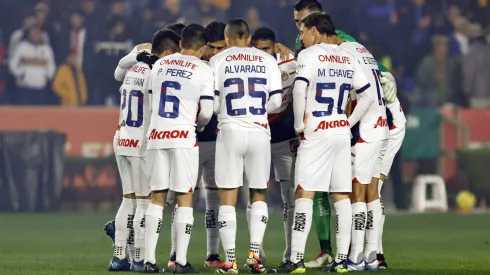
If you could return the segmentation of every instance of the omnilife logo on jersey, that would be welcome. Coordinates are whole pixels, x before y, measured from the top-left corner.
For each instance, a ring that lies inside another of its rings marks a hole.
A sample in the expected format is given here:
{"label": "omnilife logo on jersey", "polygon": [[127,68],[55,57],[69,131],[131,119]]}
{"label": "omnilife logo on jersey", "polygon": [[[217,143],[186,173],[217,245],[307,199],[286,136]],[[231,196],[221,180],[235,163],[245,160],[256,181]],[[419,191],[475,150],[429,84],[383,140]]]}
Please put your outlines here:
{"label": "omnilife logo on jersey", "polygon": [[185,139],[189,137],[189,131],[187,130],[183,130],[163,131],[159,131],[155,129],[153,129],[150,134],[149,137],[150,140],[154,140],[171,139]]}

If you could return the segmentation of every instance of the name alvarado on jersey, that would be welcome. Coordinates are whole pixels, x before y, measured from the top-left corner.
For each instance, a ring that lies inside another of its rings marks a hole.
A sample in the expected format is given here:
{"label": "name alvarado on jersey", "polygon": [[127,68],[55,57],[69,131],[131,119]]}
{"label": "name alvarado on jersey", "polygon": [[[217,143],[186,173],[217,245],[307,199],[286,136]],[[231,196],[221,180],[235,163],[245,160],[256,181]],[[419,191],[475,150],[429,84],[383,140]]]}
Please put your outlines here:
{"label": "name alvarado on jersey", "polygon": [[164,57],[156,62],[151,73],[151,88],[153,95],[151,104],[152,108],[151,117],[151,121],[148,133],[148,149],[183,148],[190,148],[196,146],[196,134],[195,127],[199,101],[202,97],[211,100],[213,99],[213,74],[211,68],[202,61],[192,56],[183,55],[177,53]]}
{"label": "name alvarado on jersey", "polygon": [[[339,47],[347,51],[359,60],[360,66],[372,86],[364,92],[368,93],[374,100],[374,102],[369,108],[365,114],[360,118],[359,133],[362,140],[369,142],[388,139],[389,135],[388,121],[387,121],[385,101],[380,80],[381,74],[376,61],[370,52],[362,45],[356,42],[345,42],[339,45]],[[356,93],[351,93],[352,100],[356,100]]]}
{"label": "name alvarado on jersey", "polygon": [[127,72],[120,90],[121,95],[120,122],[119,132],[115,132],[117,137],[116,146],[116,154],[119,155],[141,157],[145,156],[147,144],[146,133],[150,122],[149,95],[148,93],[151,70],[147,64],[140,62],[130,68]]}
{"label": "name alvarado on jersey", "polygon": [[306,112],[308,116],[304,133],[306,139],[314,139],[341,134],[347,134],[351,131],[349,125],[345,112],[349,91],[354,90],[360,93],[367,89],[370,85],[359,64],[355,57],[346,51],[336,45],[322,44],[318,44],[302,51],[299,55],[298,59],[297,80],[305,81],[309,85],[306,94],[307,99],[306,108]]}
{"label": "name alvarado on jersey", "polygon": [[214,71],[215,75],[215,88],[217,95],[219,95],[220,106],[218,116],[219,126],[228,123],[232,123],[240,125],[244,127],[258,127],[265,130],[269,133],[267,114],[267,104],[269,96],[282,92],[281,74],[274,57],[260,50],[253,48],[245,48],[233,47],[223,51],[211,58],[210,64]]}

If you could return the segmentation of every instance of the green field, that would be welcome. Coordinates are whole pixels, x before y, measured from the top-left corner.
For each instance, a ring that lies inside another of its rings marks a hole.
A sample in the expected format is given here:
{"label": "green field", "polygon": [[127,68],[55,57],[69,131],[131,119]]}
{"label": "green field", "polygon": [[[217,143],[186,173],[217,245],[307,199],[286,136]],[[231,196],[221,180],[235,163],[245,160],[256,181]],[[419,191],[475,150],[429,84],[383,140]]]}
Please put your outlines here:
{"label": "green field", "polygon": [[[99,274],[110,274],[107,270],[109,260],[112,254],[111,242],[102,229],[105,222],[112,218],[112,214],[65,213],[61,214],[0,214],[0,275],[41,274],[51,275],[82,274],[86,275]],[[384,274],[432,274],[436,275],[451,274],[490,274],[490,215],[429,214],[425,215],[400,215],[387,216],[387,225],[384,244],[390,270],[378,271]],[[269,266],[278,264],[281,259],[283,244],[282,214],[278,213],[271,213],[265,239],[265,247]],[[215,272],[202,267],[205,256],[205,245],[206,241],[203,216],[200,212],[196,217],[188,258],[193,265],[200,267],[205,274]],[[240,215],[237,236],[237,254],[240,266],[247,255],[248,243],[248,233],[244,214]],[[160,237],[158,260],[161,265],[166,265],[169,248],[168,214],[166,213],[163,233]],[[318,253],[315,233],[311,232],[307,248],[306,258],[310,259]],[[307,270],[311,274],[323,274],[318,270]],[[241,273],[248,272],[242,268]]]}

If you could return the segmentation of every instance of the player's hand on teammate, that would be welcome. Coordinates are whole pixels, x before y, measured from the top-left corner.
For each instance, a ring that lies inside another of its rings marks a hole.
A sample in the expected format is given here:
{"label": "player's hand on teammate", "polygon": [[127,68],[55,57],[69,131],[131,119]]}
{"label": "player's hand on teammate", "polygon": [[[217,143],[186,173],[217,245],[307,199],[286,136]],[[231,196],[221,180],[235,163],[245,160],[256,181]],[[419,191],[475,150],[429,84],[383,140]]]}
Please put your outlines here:
{"label": "player's hand on teammate", "polygon": [[141,51],[143,52],[138,53],[137,57],[137,61],[139,62],[143,62],[149,65],[152,70],[153,64],[160,58],[156,56],[149,53],[145,51]]}
{"label": "player's hand on teammate", "polygon": [[307,126],[307,121],[308,115],[305,111],[303,121],[303,128],[300,130],[295,132],[298,139],[298,140],[302,140],[301,139],[304,135],[304,131],[306,130]]}
{"label": "player's hand on teammate", "polygon": [[380,79],[383,87],[383,91],[385,99],[388,103],[390,103],[394,102],[397,96],[397,91],[396,82],[394,78],[391,73],[385,72],[383,72]]}
{"label": "player's hand on teammate", "polygon": [[295,55],[293,54],[295,53],[288,48],[280,43],[276,43],[275,46],[275,52],[279,54],[281,59],[281,60],[285,60],[289,59],[290,54],[291,55]]}

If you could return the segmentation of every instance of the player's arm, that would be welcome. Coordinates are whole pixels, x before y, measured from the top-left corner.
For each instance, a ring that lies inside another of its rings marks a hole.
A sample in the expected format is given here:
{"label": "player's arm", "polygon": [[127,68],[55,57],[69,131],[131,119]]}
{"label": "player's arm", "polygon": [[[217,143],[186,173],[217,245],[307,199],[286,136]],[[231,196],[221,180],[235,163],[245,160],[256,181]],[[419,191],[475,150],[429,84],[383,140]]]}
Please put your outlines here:
{"label": "player's arm", "polygon": [[202,132],[211,119],[213,112],[214,87],[214,74],[211,72],[205,76],[201,91],[200,100],[200,110],[197,123],[197,131]]}
{"label": "player's arm", "polygon": [[378,61],[378,67],[381,73],[381,77],[380,78],[383,90],[384,97],[388,103],[391,103],[395,101],[397,96],[397,90],[396,81],[393,75],[389,72],[387,68]]}
{"label": "player's arm", "polygon": [[214,95],[213,106],[213,110],[214,114],[218,115],[220,111],[220,93],[219,86],[220,88],[219,81],[219,74],[216,68],[216,64],[215,59],[214,57],[210,59],[209,65],[213,70],[214,74],[214,78],[213,91]]}
{"label": "player's arm", "polygon": [[149,43],[145,43],[143,44],[137,45],[131,52],[120,60],[114,74],[115,79],[118,81],[123,81],[123,80],[128,69],[135,65],[139,60],[137,58],[139,52],[149,52],[151,49],[151,44]]}
{"label": "player's arm", "polygon": [[[153,69],[150,73],[147,89],[148,89],[148,94],[149,104],[150,114],[152,113],[153,101],[153,84],[152,86],[153,80]],[[150,116],[151,118],[151,115]]]}
{"label": "player's arm", "polygon": [[371,93],[366,92],[370,85],[366,74],[360,66],[359,63],[355,63],[355,73],[353,77],[353,88],[355,91],[357,99],[356,107],[351,114],[348,119],[350,126],[352,127],[359,122],[359,121],[369,108],[375,101],[370,94]]}
{"label": "player's arm", "polygon": [[308,57],[304,50],[298,55],[296,77],[294,84],[293,93],[293,102],[294,122],[294,126],[295,130],[298,135],[302,133],[306,129],[305,118],[306,104],[306,100],[307,90],[310,84],[311,78],[311,66],[308,66]]}
{"label": "player's arm", "polygon": [[281,72],[278,66],[274,59],[274,63],[269,66],[271,71],[270,74],[270,86],[269,99],[267,103],[267,112],[270,114],[277,113],[282,103],[282,96],[283,92],[282,87],[282,81]]}

